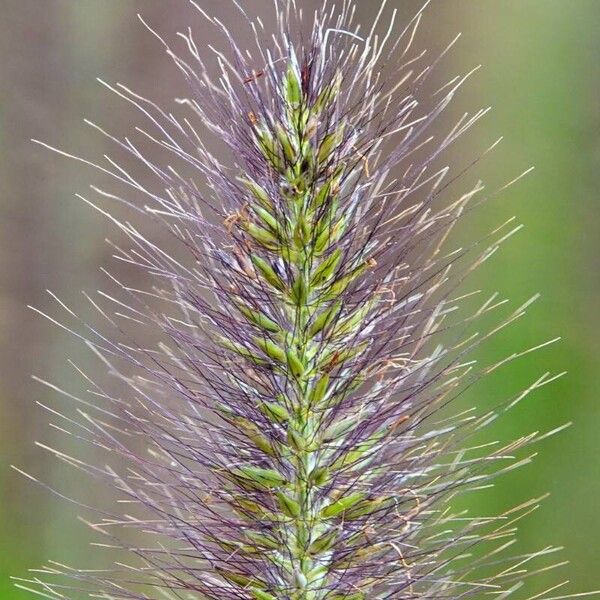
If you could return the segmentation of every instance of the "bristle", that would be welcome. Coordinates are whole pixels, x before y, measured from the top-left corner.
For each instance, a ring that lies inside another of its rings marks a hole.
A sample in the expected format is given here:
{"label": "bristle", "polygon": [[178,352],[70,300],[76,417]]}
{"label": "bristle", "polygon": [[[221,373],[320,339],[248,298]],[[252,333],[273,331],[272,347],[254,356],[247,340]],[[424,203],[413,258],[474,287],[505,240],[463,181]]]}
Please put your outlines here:
{"label": "bristle", "polygon": [[[537,572],[530,564],[554,549],[509,558],[515,521],[536,507],[528,502],[498,517],[477,518],[452,512],[455,495],[489,486],[493,478],[532,460],[518,451],[549,434],[539,433],[495,445],[471,438],[530,393],[554,379],[549,373],[493,410],[448,412],[457,398],[484,375],[552,342],[542,343],[491,365],[477,365],[472,352],[524,313],[526,306],[498,319],[486,333],[474,330],[479,318],[505,306],[495,293],[470,313],[463,281],[516,231],[510,222],[464,249],[449,247],[449,234],[484,190],[482,184],[455,196],[449,187],[460,175],[438,161],[488,110],[463,115],[445,134],[440,118],[470,74],[452,78],[427,99],[423,84],[458,37],[431,62],[413,48],[424,8],[401,29],[384,1],[373,23],[358,25],[351,0],[318,9],[309,37],[294,2],[275,0],[277,31],[273,31],[246,5],[233,1],[257,48],[237,47],[236,34],[191,0],[202,18],[222,33],[225,44],[203,54],[189,31],[180,34],[190,55],[182,59],[143,17],[189,85],[189,97],[176,99],[186,116],[175,116],[125,86],[101,83],[141,112],[148,124],[136,143],[86,122],[141,165],[137,177],[106,155],[105,163],[74,157],[114,178],[115,190],[92,188],[101,203],[79,196],[125,235],[131,247],[112,246],[116,258],[141,271],[147,286],[140,290],[110,274],[121,295],[105,292],[86,297],[105,325],[92,327],[56,298],[72,325],[48,316],[91,348],[112,380],[105,388],[76,368],[90,388],[87,400],[40,380],[75,403],[76,409],[61,413],[45,407],[60,424],[53,426],[119,459],[99,467],[47,446],[42,448],[113,490],[118,508],[87,524],[103,539],[97,550],[110,553],[115,568],[105,571],[75,569],[54,563],[19,586],[47,598],[92,597],[110,599],[319,600],[454,599],[491,594],[500,599],[517,594],[523,579]],[[214,157],[203,140],[213,133],[228,147],[228,159]],[[137,221],[131,223],[104,206],[111,201],[133,212]],[[218,78],[210,79],[205,63],[217,64]],[[152,237],[153,226],[171,235]]]}

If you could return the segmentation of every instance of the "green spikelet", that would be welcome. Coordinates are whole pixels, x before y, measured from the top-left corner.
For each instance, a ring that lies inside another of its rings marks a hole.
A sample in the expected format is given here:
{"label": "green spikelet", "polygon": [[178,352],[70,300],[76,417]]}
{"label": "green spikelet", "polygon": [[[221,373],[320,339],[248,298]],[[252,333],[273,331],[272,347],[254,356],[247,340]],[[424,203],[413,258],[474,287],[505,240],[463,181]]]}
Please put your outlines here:
{"label": "green spikelet", "polygon": [[324,508],[321,512],[321,517],[327,519],[336,517],[340,515],[357,504],[358,503],[365,498],[365,493],[361,492],[355,492],[332,503]]}

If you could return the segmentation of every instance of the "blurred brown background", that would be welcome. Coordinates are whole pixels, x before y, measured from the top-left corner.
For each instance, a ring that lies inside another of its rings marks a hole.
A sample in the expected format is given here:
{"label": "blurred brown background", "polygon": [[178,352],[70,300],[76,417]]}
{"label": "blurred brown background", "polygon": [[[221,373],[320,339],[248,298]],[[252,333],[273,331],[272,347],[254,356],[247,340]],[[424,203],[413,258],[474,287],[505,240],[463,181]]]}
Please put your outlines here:
{"label": "blurred brown background", "polygon": [[[499,482],[495,490],[468,500],[478,513],[494,513],[527,498],[552,492],[541,510],[521,525],[519,549],[565,544],[564,556],[573,562],[561,575],[572,580],[571,592],[599,588],[600,495],[598,372],[600,357],[598,252],[600,248],[598,191],[600,182],[600,2],[596,0],[434,0],[427,12],[417,43],[441,49],[460,30],[464,35],[446,63],[445,77],[464,72],[482,62],[483,67],[458,97],[457,112],[491,104],[494,110],[460,148],[460,152],[476,155],[488,141],[505,134],[505,143],[478,167],[476,175],[496,186],[535,163],[537,170],[469,224],[482,230],[514,214],[527,226],[478,277],[477,286],[508,294],[517,304],[540,290],[544,298],[525,322],[483,352],[483,360],[559,335],[565,336],[559,347],[526,358],[506,376],[489,379],[486,396],[467,399],[489,405],[525,385],[543,370],[569,370],[569,376],[542,391],[504,420],[496,433],[504,437],[575,421],[573,428],[543,444],[535,464]],[[60,485],[65,473],[32,443],[40,439],[51,442],[60,434],[48,430],[48,415],[35,405],[52,394],[29,378],[33,373],[67,386],[73,375],[65,359],[80,352],[73,340],[26,309],[26,304],[48,307],[47,287],[75,308],[84,304],[80,289],[94,291],[101,283],[99,267],[111,260],[109,248],[102,242],[110,230],[103,220],[74,197],[98,176],[74,162],[61,159],[28,141],[33,137],[93,158],[110,150],[105,141],[82,124],[84,115],[124,135],[132,113],[96,83],[95,76],[123,83],[168,107],[183,84],[161,47],[135,17],[138,11],[170,40],[178,29],[191,25],[201,46],[215,38],[185,0],[0,0],[0,560],[0,598],[10,600],[30,597],[13,588],[8,578],[51,558],[93,565],[84,527],[75,520],[77,510],[24,480],[8,468],[13,463]],[[234,23],[229,0],[198,0],[207,11]],[[422,1],[390,0],[405,19],[417,10]],[[271,15],[269,0],[241,0],[250,11]],[[379,1],[358,1],[364,16],[376,13]],[[319,4],[311,0],[297,0],[308,9]]]}

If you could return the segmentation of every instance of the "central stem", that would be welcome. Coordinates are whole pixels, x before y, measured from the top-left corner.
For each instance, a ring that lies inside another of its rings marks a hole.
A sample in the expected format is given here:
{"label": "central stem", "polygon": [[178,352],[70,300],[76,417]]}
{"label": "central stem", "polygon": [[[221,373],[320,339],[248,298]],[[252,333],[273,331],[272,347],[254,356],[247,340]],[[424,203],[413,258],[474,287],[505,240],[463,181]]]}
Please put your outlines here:
{"label": "central stem", "polygon": [[[310,340],[305,333],[310,314],[308,304],[311,294],[310,284],[311,276],[307,248],[299,252],[295,268],[297,275],[295,289],[303,292],[295,294],[296,302],[294,318],[294,332],[293,341],[298,356],[305,368],[303,374],[294,380],[295,394],[297,399],[296,410],[291,426],[290,436],[295,452],[295,464],[294,485],[296,500],[300,507],[300,515],[296,521],[293,548],[293,560],[294,564],[293,583],[297,590],[293,600],[316,600],[315,592],[308,589],[311,583],[311,572],[314,566],[308,551],[313,535],[313,528],[317,519],[310,476],[316,465],[316,453],[313,447],[316,427],[315,416],[311,410],[309,394],[314,378],[308,365]],[[306,218],[305,206],[301,205],[295,229]]]}

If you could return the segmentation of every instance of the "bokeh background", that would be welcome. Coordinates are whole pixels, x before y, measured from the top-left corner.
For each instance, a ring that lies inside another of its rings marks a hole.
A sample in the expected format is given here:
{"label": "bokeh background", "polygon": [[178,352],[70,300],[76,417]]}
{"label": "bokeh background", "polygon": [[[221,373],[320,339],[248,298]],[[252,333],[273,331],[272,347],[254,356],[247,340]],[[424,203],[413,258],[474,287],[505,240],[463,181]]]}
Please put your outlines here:
{"label": "bokeh background", "polygon": [[[598,256],[600,251],[600,0],[432,0],[417,43],[440,49],[460,30],[462,38],[444,64],[444,77],[484,65],[457,98],[456,112],[492,105],[493,111],[460,145],[461,156],[476,156],[487,143],[504,134],[504,143],[475,170],[493,189],[533,164],[537,170],[471,219],[460,235],[481,231],[515,214],[525,227],[477,277],[474,286],[508,295],[516,305],[539,291],[543,296],[525,321],[479,352],[484,361],[562,335],[560,344],[523,359],[509,370],[491,378],[468,400],[490,406],[530,382],[542,372],[567,370],[569,375],[541,391],[506,417],[494,433],[504,438],[573,421],[573,427],[542,444],[534,464],[499,481],[494,489],[464,501],[479,513],[492,514],[528,498],[551,492],[540,510],[520,525],[518,550],[561,544],[571,565],[555,576],[539,575],[535,587],[539,590],[562,578],[571,580],[570,593],[600,588],[600,434],[600,333]],[[192,25],[201,44],[213,38],[185,0],[0,0],[0,600],[21,600],[32,596],[14,588],[8,579],[49,559],[93,565],[86,529],[76,520],[77,510],[9,470],[12,463],[62,486],[84,486],[33,444],[38,439],[52,444],[60,435],[48,428],[49,417],[35,402],[49,402],[53,394],[30,379],[32,373],[68,385],[75,379],[65,360],[80,353],[72,339],[26,309],[26,304],[48,307],[47,287],[74,307],[85,304],[79,290],[95,290],[100,284],[99,266],[110,262],[110,250],[103,242],[110,229],[100,217],[73,197],[98,177],[74,162],[62,160],[29,142],[33,136],[96,158],[108,151],[106,143],[81,123],[85,115],[115,131],[126,131],[131,113],[95,83],[95,76],[126,83],[157,101],[169,104],[181,86],[180,78],[154,38],[138,23],[137,11],[170,38],[179,28]],[[198,0],[202,7],[231,21],[230,0]],[[390,0],[405,19],[417,10],[422,0]],[[249,9],[270,15],[268,0],[241,0]],[[359,0],[360,12],[375,14],[379,1]],[[297,0],[308,9],[318,5],[314,0]]]}

